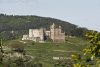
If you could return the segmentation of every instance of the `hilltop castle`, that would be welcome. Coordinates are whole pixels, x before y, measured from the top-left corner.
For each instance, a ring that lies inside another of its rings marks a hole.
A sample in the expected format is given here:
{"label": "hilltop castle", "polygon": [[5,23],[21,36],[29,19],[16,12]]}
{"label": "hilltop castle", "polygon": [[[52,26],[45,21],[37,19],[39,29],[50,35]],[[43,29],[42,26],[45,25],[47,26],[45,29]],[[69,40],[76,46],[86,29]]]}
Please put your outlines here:
{"label": "hilltop castle", "polygon": [[48,39],[52,39],[53,42],[65,42],[65,33],[62,33],[62,30],[61,26],[57,27],[53,22],[53,25],[50,26],[50,30],[48,32],[47,30],[43,28],[37,29],[29,29],[29,34],[27,35],[23,35],[22,41],[23,40],[31,40],[37,42],[43,42],[47,39],[50,38]]}

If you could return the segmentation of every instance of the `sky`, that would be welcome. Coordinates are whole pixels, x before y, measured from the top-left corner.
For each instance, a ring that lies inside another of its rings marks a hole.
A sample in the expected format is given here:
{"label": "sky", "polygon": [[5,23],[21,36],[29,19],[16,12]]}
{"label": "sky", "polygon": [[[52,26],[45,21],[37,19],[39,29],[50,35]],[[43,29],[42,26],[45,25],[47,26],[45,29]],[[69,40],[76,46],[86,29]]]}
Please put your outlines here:
{"label": "sky", "polygon": [[9,15],[35,15],[45,17],[50,17],[66,21],[70,22],[70,23],[78,25],[80,27],[85,27],[89,29],[100,31],[100,0],[0,0],[0,13],[3,13]]}

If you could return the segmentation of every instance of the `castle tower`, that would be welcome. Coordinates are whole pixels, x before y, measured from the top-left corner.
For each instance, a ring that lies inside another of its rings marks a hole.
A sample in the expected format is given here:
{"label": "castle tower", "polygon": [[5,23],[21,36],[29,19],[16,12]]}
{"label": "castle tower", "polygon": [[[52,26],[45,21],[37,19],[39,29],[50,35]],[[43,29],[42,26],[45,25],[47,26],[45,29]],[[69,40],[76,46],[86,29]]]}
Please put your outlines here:
{"label": "castle tower", "polygon": [[50,26],[50,37],[53,41],[54,43],[55,37],[55,24],[53,23],[54,24]]}
{"label": "castle tower", "polygon": [[40,40],[43,41],[44,41],[44,30],[45,29],[41,28],[39,34],[40,36]]}
{"label": "castle tower", "polygon": [[29,29],[29,40],[33,40],[34,38],[33,29]]}
{"label": "castle tower", "polygon": [[63,32],[61,31],[62,29],[61,25],[60,27],[59,25],[59,33]]}
{"label": "castle tower", "polygon": [[62,29],[60,25],[58,28],[57,28],[55,24],[53,23],[54,24],[50,26],[50,37],[53,41],[54,42],[65,42],[65,33],[62,33]]}
{"label": "castle tower", "polygon": [[33,29],[29,29],[29,36],[30,38],[33,37]]}

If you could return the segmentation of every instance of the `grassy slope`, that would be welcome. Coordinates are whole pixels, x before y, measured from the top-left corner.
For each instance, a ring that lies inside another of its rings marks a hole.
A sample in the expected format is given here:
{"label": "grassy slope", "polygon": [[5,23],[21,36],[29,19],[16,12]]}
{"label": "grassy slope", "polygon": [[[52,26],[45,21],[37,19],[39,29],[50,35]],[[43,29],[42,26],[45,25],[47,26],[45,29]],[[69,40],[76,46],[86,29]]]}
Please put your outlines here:
{"label": "grassy slope", "polygon": [[[25,41],[28,43],[24,44],[26,51],[26,53],[31,55],[35,57],[35,61],[42,62],[44,65],[44,67],[53,67],[51,65],[53,64],[53,60],[52,57],[70,57],[71,54],[76,53],[81,53],[82,49],[86,47],[86,45],[90,44],[87,42],[87,41],[80,38],[67,38],[68,42],[67,40],[66,43],[38,43],[32,44],[32,42],[31,41],[27,42],[29,41]],[[13,41],[8,41],[4,42],[4,45],[8,45],[18,43],[19,40],[11,40]]]}

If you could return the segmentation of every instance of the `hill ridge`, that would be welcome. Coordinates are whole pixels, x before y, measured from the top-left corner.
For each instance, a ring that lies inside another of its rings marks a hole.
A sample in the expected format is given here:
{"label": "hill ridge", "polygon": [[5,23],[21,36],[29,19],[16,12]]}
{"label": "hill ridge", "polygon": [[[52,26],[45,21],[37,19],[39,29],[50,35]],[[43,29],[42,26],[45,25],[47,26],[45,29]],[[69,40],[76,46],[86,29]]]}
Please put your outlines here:
{"label": "hill ridge", "polygon": [[17,31],[21,32],[19,31],[24,32],[21,34],[27,33],[23,31],[27,30],[26,31],[29,29],[39,28],[43,27],[44,28],[49,29],[49,26],[54,23],[57,25],[61,25],[62,26],[62,30],[66,32],[66,34],[74,36],[83,36],[84,32],[88,30],[85,28],[79,27],[76,25],[69,22],[57,19],[48,17],[44,17],[33,15],[24,15],[26,16],[22,15],[12,15],[0,14],[0,32],[6,31],[10,31],[15,30],[13,31]]}

